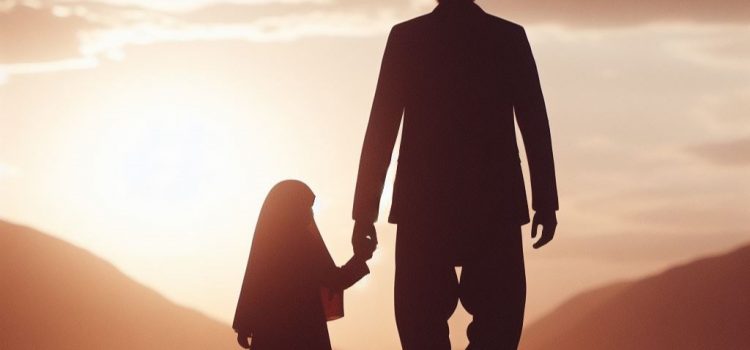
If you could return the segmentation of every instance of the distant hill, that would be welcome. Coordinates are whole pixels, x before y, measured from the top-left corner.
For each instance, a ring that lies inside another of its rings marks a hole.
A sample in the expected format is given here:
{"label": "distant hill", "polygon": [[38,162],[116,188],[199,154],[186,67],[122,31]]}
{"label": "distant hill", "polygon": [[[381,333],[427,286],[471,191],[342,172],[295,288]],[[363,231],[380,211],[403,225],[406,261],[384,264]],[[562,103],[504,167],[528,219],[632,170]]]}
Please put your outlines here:
{"label": "distant hill", "polygon": [[109,263],[80,248],[32,229],[0,221],[0,349],[22,350],[27,349],[44,350],[48,349],[93,350],[109,349],[148,350],[178,350],[238,349],[234,342],[234,335],[229,326],[209,318],[198,312],[175,304],[152,290],[130,279]]}
{"label": "distant hill", "polygon": [[520,350],[577,350],[586,349],[609,350],[660,350],[664,349],[697,350],[715,349],[730,350],[750,349],[750,245],[720,256],[704,258],[640,280],[615,284],[580,294],[525,329]]}

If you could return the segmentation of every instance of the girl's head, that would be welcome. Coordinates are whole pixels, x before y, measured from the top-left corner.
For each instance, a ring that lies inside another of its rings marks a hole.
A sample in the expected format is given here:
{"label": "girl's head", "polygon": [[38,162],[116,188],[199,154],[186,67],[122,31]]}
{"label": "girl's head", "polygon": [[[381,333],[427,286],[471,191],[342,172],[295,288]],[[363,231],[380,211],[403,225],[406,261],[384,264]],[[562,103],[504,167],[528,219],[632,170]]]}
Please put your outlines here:
{"label": "girl's head", "polygon": [[264,202],[256,226],[253,241],[252,255],[261,255],[272,254],[280,258],[280,254],[285,251],[293,254],[296,246],[306,240],[304,236],[310,233],[310,228],[314,224],[312,208],[315,199],[315,195],[307,185],[297,180],[286,180],[277,184],[271,189]]}
{"label": "girl's head", "polygon": [[265,200],[261,210],[258,222],[258,226],[263,226],[262,229],[270,229],[276,231],[298,230],[307,226],[312,222],[312,206],[315,200],[315,196],[311,189],[303,182],[296,180],[285,180],[275,185],[270,191]]}

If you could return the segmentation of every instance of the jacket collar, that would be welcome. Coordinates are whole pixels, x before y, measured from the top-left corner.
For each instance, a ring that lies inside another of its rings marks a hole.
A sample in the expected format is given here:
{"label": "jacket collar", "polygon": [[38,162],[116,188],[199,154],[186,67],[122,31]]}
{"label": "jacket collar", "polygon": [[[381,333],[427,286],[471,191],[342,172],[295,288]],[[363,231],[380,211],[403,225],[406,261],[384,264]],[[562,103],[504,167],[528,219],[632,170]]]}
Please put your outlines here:
{"label": "jacket collar", "polygon": [[454,13],[458,12],[463,13],[484,13],[480,6],[479,6],[474,2],[470,0],[456,0],[450,1],[446,0],[446,1],[439,3],[432,12],[437,14],[444,13]]}

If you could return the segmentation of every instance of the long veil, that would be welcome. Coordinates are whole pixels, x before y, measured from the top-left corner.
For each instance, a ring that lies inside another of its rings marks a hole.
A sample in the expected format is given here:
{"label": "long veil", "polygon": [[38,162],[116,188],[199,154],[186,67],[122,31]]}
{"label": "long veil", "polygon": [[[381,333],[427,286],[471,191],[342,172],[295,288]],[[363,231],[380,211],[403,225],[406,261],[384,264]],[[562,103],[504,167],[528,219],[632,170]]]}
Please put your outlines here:
{"label": "long veil", "polygon": [[311,209],[315,196],[307,185],[297,180],[285,180],[275,185],[266,197],[257,222],[233,325],[234,330],[243,330],[250,334],[264,323],[268,323],[277,312],[279,307],[283,307],[283,300],[279,300],[272,282],[287,279],[295,268],[299,256],[304,255],[305,244],[308,240],[300,239],[299,234],[306,230],[312,215]]}

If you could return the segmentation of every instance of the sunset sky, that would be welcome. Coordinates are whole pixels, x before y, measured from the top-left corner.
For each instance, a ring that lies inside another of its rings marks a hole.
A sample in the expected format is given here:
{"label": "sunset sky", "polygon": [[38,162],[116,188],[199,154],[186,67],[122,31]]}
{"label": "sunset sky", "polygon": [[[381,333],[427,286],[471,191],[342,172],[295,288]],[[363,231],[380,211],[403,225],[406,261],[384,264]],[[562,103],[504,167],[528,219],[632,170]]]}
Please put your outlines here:
{"label": "sunset sky", "polygon": [[[137,280],[174,300],[228,323],[233,315],[257,214],[268,189],[281,179],[296,178],[307,182],[317,195],[316,214],[321,233],[339,264],[350,257],[351,205],[359,155],[386,36],[392,25],[433,9],[433,0],[192,0],[0,1],[0,218],[38,228],[94,252]],[[595,285],[654,272],[674,263],[750,242],[750,3],[746,0],[688,1],[684,0],[606,1],[477,0],[486,11],[526,26],[535,54],[550,115],[560,197],[557,239],[541,250],[527,249],[528,298],[527,321],[533,321],[568,297]],[[333,344],[343,349],[391,349],[399,344],[392,309],[394,226],[379,222],[380,246],[371,264],[373,273],[346,295],[347,318],[331,323]],[[461,310],[453,321],[458,328],[467,321]],[[462,330],[454,329],[455,345],[464,342]],[[389,209],[388,184],[381,213]]]}

